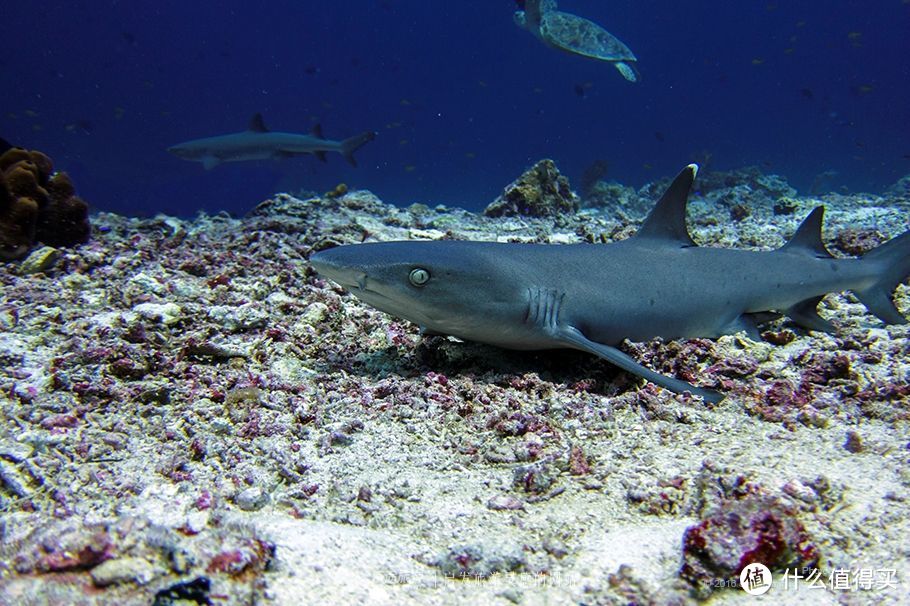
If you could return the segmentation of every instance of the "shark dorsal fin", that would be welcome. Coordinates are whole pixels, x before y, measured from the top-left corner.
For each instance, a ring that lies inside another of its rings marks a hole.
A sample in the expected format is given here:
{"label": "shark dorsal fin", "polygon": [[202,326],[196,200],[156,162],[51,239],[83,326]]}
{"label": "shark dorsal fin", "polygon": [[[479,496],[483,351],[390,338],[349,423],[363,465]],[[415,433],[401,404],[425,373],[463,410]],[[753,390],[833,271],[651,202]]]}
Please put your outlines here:
{"label": "shark dorsal fin", "polygon": [[325,139],[322,130],[321,124],[316,123],[311,129],[311,135],[319,139]]}
{"label": "shark dorsal fin", "polygon": [[690,164],[678,174],[652,210],[634,237],[641,239],[646,239],[685,246],[696,246],[686,227],[686,207],[689,193],[699,167],[695,164]]}
{"label": "shark dorsal fin", "polygon": [[781,247],[780,251],[808,253],[820,258],[832,258],[831,254],[824,245],[822,238],[822,226],[824,211],[824,207],[820,206],[813,209],[809,215],[805,218],[789,241]]}
{"label": "shark dorsal fin", "polygon": [[263,119],[261,113],[256,113],[251,119],[249,125],[248,130],[254,132],[269,132],[269,130],[266,126]]}

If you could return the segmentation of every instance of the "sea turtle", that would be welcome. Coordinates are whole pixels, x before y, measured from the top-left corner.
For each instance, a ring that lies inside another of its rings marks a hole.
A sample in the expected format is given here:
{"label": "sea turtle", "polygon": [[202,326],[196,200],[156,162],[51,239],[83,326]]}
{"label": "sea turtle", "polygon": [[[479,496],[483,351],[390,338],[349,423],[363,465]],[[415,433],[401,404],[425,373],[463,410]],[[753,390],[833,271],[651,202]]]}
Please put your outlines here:
{"label": "sea turtle", "polygon": [[529,31],[549,46],[574,54],[612,63],[627,80],[634,82],[639,78],[632,64],[637,61],[636,57],[624,43],[598,25],[587,19],[568,13],[557,10],[556,0],[526,0],[518,4],[524,8],[515,12],[514,18],[517,25]]}

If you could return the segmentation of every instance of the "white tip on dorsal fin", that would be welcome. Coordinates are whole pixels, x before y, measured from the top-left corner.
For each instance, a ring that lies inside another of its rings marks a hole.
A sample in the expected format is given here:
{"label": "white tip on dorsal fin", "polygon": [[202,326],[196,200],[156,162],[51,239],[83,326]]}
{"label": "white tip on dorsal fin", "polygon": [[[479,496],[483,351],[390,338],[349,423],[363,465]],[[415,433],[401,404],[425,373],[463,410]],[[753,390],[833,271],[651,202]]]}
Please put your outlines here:
{"label": "white tip on dorsal fin", "polygon": [[820,206],[813,209],[809,215],[804,219],[791,239],[778,250],[782,251],[807,253],[820,258],[832,258],[831,254],[824,245],[822,238],[822,227],[824,211],[824,207]]}
{"label": "white tip on dorsal fin", "polygon": [[642,226],[635,235],[636,238],[642,238],[685,246],[696,246],[686,227],[686,207],[689,193],[698,170],[697,164],[689,164],[676,177],[652,210]]}
{"label": "white tip on dorsal fin", "polygon": [[248,129],[249,131],[258,132],[269,132],[269,130],[266,126],[263,119],[261,113],[256,113],[251,119]]}

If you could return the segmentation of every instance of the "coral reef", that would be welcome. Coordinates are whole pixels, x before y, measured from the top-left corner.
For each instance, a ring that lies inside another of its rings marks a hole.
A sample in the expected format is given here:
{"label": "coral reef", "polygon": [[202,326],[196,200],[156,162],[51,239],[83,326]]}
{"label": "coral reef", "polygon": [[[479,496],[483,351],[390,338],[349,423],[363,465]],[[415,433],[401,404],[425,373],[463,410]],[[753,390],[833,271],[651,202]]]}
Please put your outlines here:
{"label": "coral reef", "polygon": [[567,215],[576,212],[579,206],[578,198],[571,190],[567,178],[560,173],[553,160],[545,159],[538,162],[524,173],[515,181],[506,187],[501,195],[482,211],[488,217],[523,216],[541,217]]}
{"label": "coral reef", "polygon": [[87,242],[90,236],[87,204],[75,195],[75,189],[66,173],[54,172],[52,162],[43,152],[13,147],[0,155],[0,259],[9,260],[23,257],[37,241],[52,247],[71,246]]}
{"label": "coral reef", "polygon": [[[826,296],[818,311],[840,328],[836,335],[809,333],[778,319],[757,342],[742,337],[624,344],[623,350],[659,371],[701,380],[730,396],[713,407],[647,385],[594,357],[575,352],[512,352],[430,335],[364,305],[311,270],[308,254],[334,244],[397,239],[464,239],[525,242],[604,242],[628,236],[642,216],[594,207],[559,216],[494,218],[443,207],[396,208],[361,190],[335,196],[274,196],[243,217],[135,218],[99,213],[92,242],[36,259],[37,274],[0,267],[0,599],[17,604],[290,603],[437,604],[492,603],[689,604],[710,585],[712,603],[735,602],[743,594],[730,580],[745,555],[762,556],[775,571],[797,564],[818,568],[825,578],[839,570],[896,569],[899,586],[852,590],[843,602],[897,605],[906,601],[910,515],[910,457],[907,442],[910,325],[881,327],[849,293]],[[772,194],[757,194],[749,214],[733,225],[720,188],[693,201],[689,221],[696,241],[732,247],[779,247],[817,200],[795,197],[793,214],[774,214]],[[909,227],[890,197],[841,196],[827,206],[825,236],[848,250],[861,250],[872,242],[870,229],[889,239]],[[806,596],[774,585],[774,603],[802,604]],[[897,308],[910,312],[910,289],[899,286]]]}

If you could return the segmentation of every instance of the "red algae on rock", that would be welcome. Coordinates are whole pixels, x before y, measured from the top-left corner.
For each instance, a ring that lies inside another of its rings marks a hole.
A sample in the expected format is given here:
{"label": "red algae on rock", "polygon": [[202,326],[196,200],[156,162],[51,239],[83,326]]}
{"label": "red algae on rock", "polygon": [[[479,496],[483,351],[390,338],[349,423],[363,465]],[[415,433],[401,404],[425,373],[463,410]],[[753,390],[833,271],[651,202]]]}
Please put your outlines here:
{"label": "red algae on rock", "polygon": [[[773,571],[780,571],[787,568],[808,569],[817,566],[822,555],[800,519],[801,512],[797,506],[757,484],[748,482],[740,476],[735,478],[732,485],[721,491],[702,495],[704,502],[699,513],[701,521],[687,529],[683,536],[683,563],[678,575],[690,584],[696,596],[707,597],[717,585],[718,580],[739,579],[740,573],[748,564],[761,563]],[[724,479],[703,477],[701,481],[723,486]],[[704,471],[709,475],[713,475],[710,467]]]}

